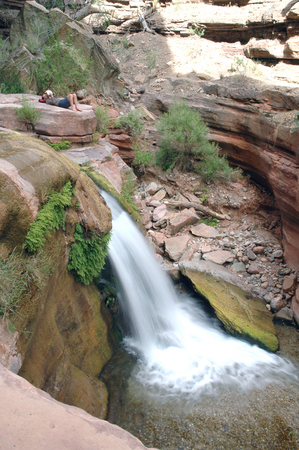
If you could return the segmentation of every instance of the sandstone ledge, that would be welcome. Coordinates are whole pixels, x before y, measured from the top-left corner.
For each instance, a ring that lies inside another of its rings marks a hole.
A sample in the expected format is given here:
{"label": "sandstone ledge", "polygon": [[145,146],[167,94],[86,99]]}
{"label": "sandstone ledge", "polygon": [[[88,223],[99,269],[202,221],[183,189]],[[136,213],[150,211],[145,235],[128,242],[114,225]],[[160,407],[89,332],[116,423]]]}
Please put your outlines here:
{"label": "sandstone ledge", "polygon": [[48,450],[52,449],[79,450],[85,449],[92,450],[140,450],[145,448],[139,440],[117,426],[91,416],[79,408],[63,404],[53,399],[49,395],[34,387],[30,383],[9,371],[0,364],[0,395],[1,399],[0,422],[1,448],[21,450]]}

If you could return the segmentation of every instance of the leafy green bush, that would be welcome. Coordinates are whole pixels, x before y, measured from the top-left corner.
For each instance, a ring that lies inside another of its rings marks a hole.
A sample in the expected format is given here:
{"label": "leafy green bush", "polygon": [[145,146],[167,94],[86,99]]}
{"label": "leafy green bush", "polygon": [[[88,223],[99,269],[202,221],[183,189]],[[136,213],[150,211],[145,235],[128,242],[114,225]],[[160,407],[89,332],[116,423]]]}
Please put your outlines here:
{"label": "leafy green bush", "polygon": [[50,274],[50,263],[40,252],[33,256],[29,256],[22,253],[20,254],[14,251],[6,258],[0,260],[0,316],[6,316],[15,313],[18,304],[21,300],[23,295],[30,292],[32,285],[39,290],[43,287],[46,276]]}
{"label": "leafy green bush", "polygon": [[66,150],[70,148],[72,144],[70,143],[72,142],[65,140],[60,141],[62,142],[56,143],[48,143],[48,145],[52,147],[55,151],[64,150]]}
{"label": "leafy green bush", "polygon": [[134,110],[136,111],[131,111],[127,114],[123,116],[116,120],[114,124],[116,128],[123,128],[134,136],[140,135],[144,128],[144,125],[140,120],[142,116],[141,111],[138,109]]}
{"label": "leafy green bush", "polygon": [[99,273],[104,266],[106,257],[108,253],[108,248],[110,236],[110,232],[103,236],[101,235],[91,238],[84,236],[81,225],[78,223],[75,228],[74,236],[75,242],[71,247],[69,258],[68,270],[73,271],[75,279],[86,285],[90,284],[92,281]]}
{"label": "leafy green bush", "polygon": [[201,175],[204,181],[211,181],[216,178],[222,177],[227,179],[232,176],[234,171],[228,164],[225,157],[219,157],[219,147],[214,143],[209,142],[208,137],[209,130],[202,120],[199,114],[191,109],[184,101],[173,104],[170,108],[168,113],[164,114],[157,125],[158,130],[162,136],[162,142],[156,156],[156,163],[162,166],[163,170],[171,170],[175,167],[180,170],[187,171],[194,171]]}
{"label": "leafy green bush", "polygon": [[36,109],[36,108],[33,103],[29,102],[24,96],[22,99],[22,104],[21,108],[15,108],[15,111],[19,119],[20,120],[26,123],[27,129],[29,125],[30,125],[34,126],[38,120],[42,117],[42,113]]}
{"label": "leafy green bush", "polygon": [[48,201],[38,213],[36,221],[32,223],[26,236],[23,248],[30,253],[34,253],[46,243],[46,237],[50,235],[50,231],[55,229],[58,230],[60,226],[64,229],[65,225],[65,208],[71,205],[72,198],[75,193],[70,181],[64,185],[61,194],[52,190],[49,195]]}
{"label": "leafy green bush", "polygon": [[154,159],[154,158],[153,154],[149,151],[142,150],[136,143],[133,144],[133,148],[135,151],[135,157],[133,163],[133,165],[137,165],[141,167],[144,172],[148,166],[150,166]]}
{"label": "leafy green bush", "polygon": [[122,195],[124,199],[134,211],[136,211],[136,207],[133,202],[133,196],[135,189],[136,184],[133,172],[132,170],[123,176],[123,180]]}
{"label": "leafy green bush", "polygon": [[[15,69],[14,71],[11,67],[7,67],[3,66],[4,67],[0,67],[0,93],[5,94],[21,93],[25,93],[25,88],[21,82],[19,74]],[[1,54],[1,50],[0,48],[0,52]]]}
{"label": "leafy green bush", "polygon": [[73,45],[71,37],[66,43],[61,42],[57,36],[53,36],[43,48],[43,59],[35,59],[35,69],[34,74],[36,79],[38,92],[43,93],[46,89],[50,88],[55,92],[57,96],[65,96],[69,93],[86,87],[90,79],[90,73],[91,61],[88,61],[80,51]]}
{"label": "leafy green bush", "polygon": [[64,2],[63,0],[37,0],[37,4],[38,3],[42,5],[47,9],[49,10],[54,8],[58,8],[62,11],[64,11],[65,7]]}
{"label": "leafy green bush", "polygon": [[109,127],[109,123],[112,116],[109,114],[109,110],[107,106],[104,110],[101,106],[97,106],[95,110],[95,114],[97,118],[97,124],[96,129],[99,133],[104,134],[108,133]]}

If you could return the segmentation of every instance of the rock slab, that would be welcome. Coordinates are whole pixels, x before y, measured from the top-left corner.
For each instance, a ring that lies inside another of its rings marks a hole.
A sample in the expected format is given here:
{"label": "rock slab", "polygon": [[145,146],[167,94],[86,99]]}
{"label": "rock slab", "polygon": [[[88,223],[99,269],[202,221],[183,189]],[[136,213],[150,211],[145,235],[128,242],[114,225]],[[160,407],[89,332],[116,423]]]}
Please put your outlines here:
{"label": "rock slab", "polygon": [[239,278],[223,267],[207,261],[198,261],[196,262],[186,262],[180,263],[179,267],[182,273],[193,283],[195,290],[205,297],[209,302],[215,311],[218,318],[224,325],[226,330],[233,335],[241,336],[254,343],[271,351],[277,351],[278,345],[275,328],[272,321],[272,315],[265,307],[262,301],[253,296],[246,286]]}
{"label": "rock slab", "polygon": [[49,450],[54,448],[68,450],[84,449],[95,450],[139,450],[146,449],[138,439],[117,426],[96,418],[79,408],[63,404],[55,400],[42,391],[34,387],[24,379],[10,372],[0,364],[0,395],[1,399],[0,422],[1,447],[8,449],[13,448],[17,450]]}

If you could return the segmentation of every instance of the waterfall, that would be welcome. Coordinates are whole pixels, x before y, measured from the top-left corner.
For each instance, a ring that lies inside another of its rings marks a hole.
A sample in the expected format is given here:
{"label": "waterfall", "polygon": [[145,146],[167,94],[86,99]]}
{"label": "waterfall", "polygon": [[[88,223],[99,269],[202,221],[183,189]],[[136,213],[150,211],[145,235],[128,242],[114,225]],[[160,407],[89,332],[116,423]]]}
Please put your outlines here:
{"label": "waterfall", "polygon": [[130,323],[131,335],[124,340],[127,349],[138,356],[139,366],[137,377],[140,382],[166,395],[194,395],[213,391],[220,385],[230,385],[243,388],[262,387],[271,382],[291,380],[297,383],[296,368],[292,363],[277,355],[269,353],[256,346],[230,336],[223,331],[216,320],[208,317],[195,299],[177,294],[168,275],[162,270],[148,244],[135,224],[114,198],[105,192],[101,192],[112,212],[113,222],[112,237],[110,242],[108,255],[122,288],[123,305]]}

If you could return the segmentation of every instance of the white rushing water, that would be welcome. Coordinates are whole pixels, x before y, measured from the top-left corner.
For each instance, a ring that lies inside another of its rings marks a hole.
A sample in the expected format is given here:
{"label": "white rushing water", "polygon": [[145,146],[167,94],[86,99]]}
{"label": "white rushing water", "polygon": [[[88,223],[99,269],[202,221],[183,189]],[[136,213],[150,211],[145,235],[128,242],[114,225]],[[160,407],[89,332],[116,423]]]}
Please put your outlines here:
{"label": "white rushing water", "polygon": [[228,335],[217,325],[216,321],[207,317],[195,300],[189,297],[177,295],[169,278],[160,267],[146,241],[128,214],[122,210],[117,201],[107,193],[101,192],[112,211],[113,221],[112,239],[109,246],[109,257],[122,287],[124,306],[130,323],[132,335],[124,340],[127,348],[139,356],[139,370],[137,377],[141,383],[157,388],[166,395],[187,394],[195,394],[212,391],[220,385],[231,385],[243,388],[260,387],[274,381],[297,380],[294,365],[282,358]]}

